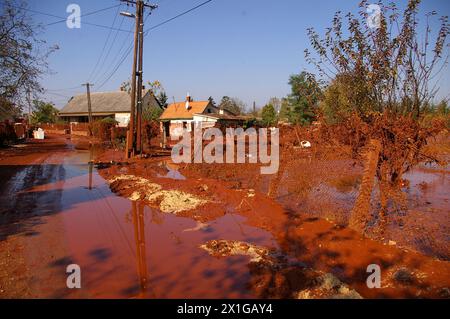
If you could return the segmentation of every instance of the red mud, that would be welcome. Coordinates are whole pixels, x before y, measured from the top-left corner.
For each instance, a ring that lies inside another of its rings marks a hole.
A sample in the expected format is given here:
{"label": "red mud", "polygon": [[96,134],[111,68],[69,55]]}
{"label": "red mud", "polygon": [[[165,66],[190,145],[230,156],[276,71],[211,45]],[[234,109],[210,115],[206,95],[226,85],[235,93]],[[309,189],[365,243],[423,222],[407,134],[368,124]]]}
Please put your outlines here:
{"label": "red mud", "polygon": [[[98,171],[86,164],[95,152],[74,149],[74,143],[69,140],[52,137],[42,142],[29,144],[25,147],[1,150],[0,171],[6,182],[1,185],[0,254],[0,297],[131,298],[137,297],[164,298],[204,298],[295,297],[299,290],[313,287],[319,273],[332,273],[363,297],[374,298],[449,298],[450,276],[450,264],[422,254],[362,237],[353,231],[323,219],[309,217],[298,210],[288,209],[258,190],[244,189],[237,182],[187,175],[185,179],[170,163],[165,165],[158,159],[137,160],[125,165],[118,165],[122,152],[109,150],[97,157],[103,162],[113,161],[113,165],[98,165]],[[112,193],[105,179],[122,174],[129,174],[146,178],[166,190],[179,190],[210,201],[196,209],[175,214],[161,212],[145,201],[134,202]],[[252,262],[248,256],[213,257],[199,246],[216,239],[236,240],[267,248],[294,262],[278,271]],[[70,290],[66,288],[65,266],[72,263],[80,265],[82,272],[82,289]],[[366,285],[366,267],[374,263],[380,265],[382,289],[368,289]]]}

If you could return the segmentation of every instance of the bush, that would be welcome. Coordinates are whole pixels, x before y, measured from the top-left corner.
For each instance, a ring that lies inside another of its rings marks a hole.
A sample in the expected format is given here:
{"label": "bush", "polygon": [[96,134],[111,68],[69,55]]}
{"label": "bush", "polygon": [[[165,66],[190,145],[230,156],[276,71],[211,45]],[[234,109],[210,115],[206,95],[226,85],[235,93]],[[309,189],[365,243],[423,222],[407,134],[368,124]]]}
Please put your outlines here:
{"label": "bush", "polygon": [[115,127],[118,123],[115,119],[107,117],[101,120],[97,121],[94,122],[92,126],[92,132],[94,136],[99,138],[104,141],[109,141],[111,138],[111,128]]}

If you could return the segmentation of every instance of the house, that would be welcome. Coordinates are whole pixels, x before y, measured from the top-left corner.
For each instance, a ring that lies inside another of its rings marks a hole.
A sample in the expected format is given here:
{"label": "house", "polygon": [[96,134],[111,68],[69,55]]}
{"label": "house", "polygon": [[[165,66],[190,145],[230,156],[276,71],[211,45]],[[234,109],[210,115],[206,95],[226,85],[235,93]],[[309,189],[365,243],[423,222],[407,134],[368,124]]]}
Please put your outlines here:
{"label": "house", "polygon": [[192,131],[195,124],[199,124],[202,128],[213,127],[219,122],[225,122],[225,125],[232,125],[242,123],[244,118],[235,115],[228,111],[220,109],[213,105],[212,100],[200,101],[192,101],[191,97],[188,95],[184,102],[178,102],[170,104],[164,111],[160,117],[161,125],[161,129],[164,137],[169,137],[173,139],[177,139],[183,134],[184,128],[188,131]]}
{"label": "house", "polygon": [[[125,127],[129,124],[130,116],[131,98],[129,93],[123,90],[112,92],[95,92],[91,93],[91,108],[92,116],[94,121],[108,117],[114,118],[118,122],[120,127]],[[79,123],[88,122],[89,115],[88,112],[88,103],[86,93],[72,97],[59,113],[59,117],[63,120],[70,123]],[[143,113],[145,114],[151,108],[162,108],[161,106],[153,94],[151,90],[143,91]]]}

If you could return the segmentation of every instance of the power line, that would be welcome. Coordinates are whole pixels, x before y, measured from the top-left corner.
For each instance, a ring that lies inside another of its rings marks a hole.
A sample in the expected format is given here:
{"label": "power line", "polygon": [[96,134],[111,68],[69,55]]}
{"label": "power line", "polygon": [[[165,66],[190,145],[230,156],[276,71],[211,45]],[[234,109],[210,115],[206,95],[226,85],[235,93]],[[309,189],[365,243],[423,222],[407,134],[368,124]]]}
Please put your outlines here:
{"label": "power line", "polygon": [[53,92],[45,92],[48,94],[57,96],[69,99],[73,96],[69,96]]}
{"label": "power line", "polygon": [[67,91],[76,89],[81,88],[81,85],[79,85],[77,86],[68,88],[52,89],[46,89],[46,91],[53,92],[63,91]]}
{"label": "power line", "polygon": [[[100,55],[91,73],[88,78],[89,81],[91,77],[92,77],[96,70],[99,64],[104,52],[109,40],[112,30],[113,29],[109,29],[108,35],[105,42]],[[113,28],[115,24],[117,18],[118,12],[119,14],[121,4],[119,4],[119,5],[117,8],[116,14],[115,14],[113,22],[111,26],[111,28]],[[116,31],[116,34],[118,34],[118,31]],[[123,22],[123,17],[122,20]],[[121,24],[119,27],[120,28]]]}
{"label": "power line", "polygon": [[[132,46],[132,41],[131,43],[127,48],[126,43],[128,39],[126,36],[125,38],[124,38],[119,50],[112,60],[110,65],[116,65],[116,61],[121,61],[120,59],[121,55],[123,58],[123,53],[121,52],[126,52],[127,50],[131,50]],[[101,76],[97,77],[99,80],[108,74],[108,68]],[[128,52],[127,51],[126,56],[130,53]],[[131,26],[131,30],[133,27],[134,26]]]}
{"label": "power line", "polygon": [[[118,65],[117,63],[113,70],[110,74],[98,87],[98,89],[99,89],[104,86],[115,73],[119,68],[128,56],[130,53],[133,47],[133,41],[131,41],[131,42],[126,50],[122,56],[121,61],[120,59]],[[145,23],[145,22],[149,16],[151,12],[151,10],[144,19],[144,25]],[[147,31],[143,33],[145,37]],[[120,50],[118,55],[116,55],[116,58],[119,54],[120,55],[121,50]],[[108,72],[105,72],[102,76],[106,74]],[[124,44],[125,43],[127,38],[125,38]]]}
{"label": "power line", "polygon": [[177,15],[158,24],[149,28],[146,32],[148,32],[157,28],[163,25],[180,17],[203,6],[210,2],[214,1],[212,0],[208,0],[192,8]]}
{"label": "power line", "polygon": [[[119,32],[116,32],[114,37],[112,41],[107,53],[106,54],[104,59],[103,59],[101,64],[98,70],[98,74],[95,74],[93,78],[93,80],[96,78],[103,69],[104,66],[109,57],[113,47],[117,39]],[[119,27],[121,27],[124,21],[125,17],[123,16]],[[126,35],[124,44],[125,43],[127,39],[127,37]],[[131,33],[131,28],[130,31]],[[114,59],[113,60],[114,62]]]}
{"label": "power line", "polygon": [[[113,8],[120,7],[121,4],[117,4],[119,5],[116,5],[101,9],[84,14],[80,15],[80,17],[84,17],[95,14],[96,13],[102,12]],[[48,26],[56,24],[67,21],[67,18],[64,18],[64,19],[61,17],[62,20],[46,24],[46,26]]]}
{"label": "power line", "polygon": [[[12,7],[30,12],[38,14],[56,18],[60,19],[62,20],[55,22],[58,23],[68,20],[67,19],[67,18],[60,16],[44,12],[31,9],[24,7],[22,7],[11,5]],[[80,17],[88,16],[93,14],[111,9],[121,5],[122,4],[118,4],[118,5],[113,6],[87,13],[83,15],[80,15]],[[102,28],[111,29],[111,28],[112,27],[99,24],[88,22],[83,22],[83,24],[94,26]],[[127,30],[112,28],[114,30],[125,32],[129,33],[129,31]],[[46,26],[51,25],[56,23],[50,23],[45,25]]]}
{"label": "power line", "polygon": [[[151,27],[144,32],[144,36],[146,36],[150,31],[155,29],[182,16],[199,8],[207,4],[208,3],[214,1],[212,0],[207,0],[194,7],[183,12],[158,24],[154,26]],[[103,83],[98,86],[98,90],[99,89],[104,86],[115,73],[128,56],[130,53],[132,49],[132,44],[131,44],[122,59],[119,63],[114,69],[112,73],[108,76],[106,80],[102,82]]]}

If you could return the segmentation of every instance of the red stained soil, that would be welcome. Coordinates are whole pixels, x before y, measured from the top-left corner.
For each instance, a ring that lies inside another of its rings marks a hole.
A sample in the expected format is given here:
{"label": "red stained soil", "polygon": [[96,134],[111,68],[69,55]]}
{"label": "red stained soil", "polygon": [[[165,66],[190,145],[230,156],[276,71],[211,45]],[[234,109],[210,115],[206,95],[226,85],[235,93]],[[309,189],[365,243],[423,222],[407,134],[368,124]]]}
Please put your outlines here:
{"label": "red stained soil", "polygon": [[[88,151],[88,140],[71,141],[64,138],[51,136],[42,142],[27,143],[26,147],[0,150],[0,174],[5,182],[0,187],[0,297],[132,298],[136,297],[165,298],[210,298],[293,297],[299,289],[307,287],[320,272],[331,273],[365,298],[449,298],[450,263],[407,249],[366,238],[333,222],[312,216],[296,205],[287,205],[282,199],[282,189],[275,199],[266,195],[270,180],[255,182],[248,178],[253,170],[241,168],[241,179],[225,170],[221,172],[229,177],[221,179],[203,172],[184,169],[178,172],[176,166],[159,158],[135,160],[122,164],[122,152],[115,150]],[[147,202],[134,202],[111,191],[105,179],[124,174],[140,176],[160,185],[165,190],[180,190],[210,201],[196,209],[175,214],[163,213]],[[237,240],[268,248],[300,264],[277,271],[251,263],[248,256],[212,257],[198,246],[215,239]],[[65,267],[73,262],[81,266],[82,272],[82,290],[67,290]],[[366,283],[368,264],[378,264],[381,268],[381,289],[368,289]],[[353,180],[333,181],[338,173],[329,171],[330,187],[343,187],[342,191],[352,190]],[[339,160],[350,173],[354,174],[353,163]],[[94,156],[101,164],[96,168],[87,164]],[[442,209],[448,209],[442,197]],[[288,184],[285,192],[290,195]]]}

